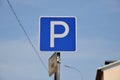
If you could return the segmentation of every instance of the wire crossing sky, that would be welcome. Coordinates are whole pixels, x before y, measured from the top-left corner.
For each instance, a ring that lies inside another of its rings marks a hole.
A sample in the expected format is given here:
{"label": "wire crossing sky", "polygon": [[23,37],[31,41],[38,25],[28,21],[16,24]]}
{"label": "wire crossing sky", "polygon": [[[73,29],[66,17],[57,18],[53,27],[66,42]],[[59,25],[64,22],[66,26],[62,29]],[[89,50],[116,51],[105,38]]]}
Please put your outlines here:
{"label": "wire crossing sky", "polygon": [[33,44],[31,40],[23,26],[16,14],[10,2],[8,1],[10,0],[7,0],[8,3],[11,9],[17,20],[21,28],[25,34],[25,35],[27,38],[31,46],[38,57],[39,57],[40,61],[43,65],[47,71],[48,71],[44,63],[36,49]]}

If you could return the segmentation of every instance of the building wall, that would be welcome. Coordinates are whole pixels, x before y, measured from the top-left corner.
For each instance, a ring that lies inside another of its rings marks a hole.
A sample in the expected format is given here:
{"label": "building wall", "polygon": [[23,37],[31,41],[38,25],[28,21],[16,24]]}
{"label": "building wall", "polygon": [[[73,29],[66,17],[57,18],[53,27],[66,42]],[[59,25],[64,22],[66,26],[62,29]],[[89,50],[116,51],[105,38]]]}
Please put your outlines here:
{"label": "building wall", "polygon": [[104,70],[103,76],[103,80],[120,80],[120,65],[106,70]]}

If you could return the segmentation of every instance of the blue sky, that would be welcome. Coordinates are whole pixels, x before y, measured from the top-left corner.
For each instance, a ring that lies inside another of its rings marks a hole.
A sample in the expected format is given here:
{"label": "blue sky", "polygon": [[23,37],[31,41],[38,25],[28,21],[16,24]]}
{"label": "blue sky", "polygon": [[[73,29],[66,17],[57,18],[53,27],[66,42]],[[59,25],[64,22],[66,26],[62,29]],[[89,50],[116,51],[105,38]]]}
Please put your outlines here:
{"label": "blue sky", "polygon": [[[104,65],[104,61],[107,60],[119,60],[120,58],[120,1],[118,0],[98,0],[100,1],[94,0],[10,0],[16,12],[24,27],[31,39],[35,47],[38,51],[46,66],[48,66],[48,58],[54,53],[52,52],[40,52],[38,42],[39,44],[38,37],[39,16],[76,16],[78,20],[78,31],[78,37],[77,39],[78,43],[78,48],[77,52],[61,52],[61,80],[81,80],[80,75],[77,71],[70,69],[65,68],[64,65],[69,65],[75,67],[81,71],[84,80],[95,80],[96,72],[97,68]],[[27,40],[16,19],[8,5],[6,0],[0,0],[0,80],[53,80],[53,77],[49,77],[47,71],[46,71],[31,47]]]}

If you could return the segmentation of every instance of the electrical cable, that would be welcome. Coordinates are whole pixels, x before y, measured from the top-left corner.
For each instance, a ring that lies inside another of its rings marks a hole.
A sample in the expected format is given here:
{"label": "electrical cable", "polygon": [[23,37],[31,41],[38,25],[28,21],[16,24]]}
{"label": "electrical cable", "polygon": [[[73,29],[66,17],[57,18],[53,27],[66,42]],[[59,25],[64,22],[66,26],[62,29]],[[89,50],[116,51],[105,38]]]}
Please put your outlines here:
{"label": "electrical cable", "polygon": [[83,78],[83,76],[80,70],[72,66],[66,65],[64,65],[64,67],[72,69],[80,73],[81,80],[85,80]]}
{"label": "electrical cable", "polygon": [[12,5],[9,0],[7,0],[7,2],[11,10],[16,18],[17,22],[19,23],[20,27],[23,31],[27,39],[33,50],[38,57],[43,66],[48,73],[48,70],[46,66],[45,65],[45,64],[39,54],[39,53],[34,46],[32,42],[25,29],[22,24],[15,11],[13,7],[12,6]]}

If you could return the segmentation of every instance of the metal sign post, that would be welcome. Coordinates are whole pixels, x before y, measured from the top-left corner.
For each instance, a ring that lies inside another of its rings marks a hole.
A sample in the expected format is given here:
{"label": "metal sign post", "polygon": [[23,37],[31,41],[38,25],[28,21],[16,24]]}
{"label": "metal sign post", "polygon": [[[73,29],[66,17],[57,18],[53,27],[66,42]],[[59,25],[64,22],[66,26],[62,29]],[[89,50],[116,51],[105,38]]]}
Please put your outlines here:
{"label": "metal sign post", "polygon": [[55,80],[60,80],[60,52],[57,57],[57,63],[58,67],[56,73],[54,74],[55,78]]}
{"label": "metal sign post", "polygon": [[54,80],[60,80],[60,52],[55,52],[49,59],[49,76],[52,76],[54,73]]}

